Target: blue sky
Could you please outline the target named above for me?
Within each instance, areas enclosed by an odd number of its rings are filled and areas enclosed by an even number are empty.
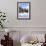
[[[23,8],[25,8],[30,4],[28,3],[19,3],[19,6]]]

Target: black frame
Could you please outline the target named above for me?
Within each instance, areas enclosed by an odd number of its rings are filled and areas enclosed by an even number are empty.
[[[17,2],[17,19],[20,20],[30,20],[31,16],[31,5],[30,4],[32,3],[28,2]],[[19,11],[18,13],[18,4],[20,3],[29,3],[29,18],[19,18],[18,15]]]

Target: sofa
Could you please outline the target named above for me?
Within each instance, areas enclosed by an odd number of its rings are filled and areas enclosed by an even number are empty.
[[[45,34],[31,34],[29,35],[23,35],[20,40],[21,46],[41,46],[45,41]]]

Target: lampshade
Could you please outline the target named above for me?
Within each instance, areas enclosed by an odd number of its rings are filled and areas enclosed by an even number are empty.
[[[9,29],[5,29],[5,32],[8,33],[10,32]]]

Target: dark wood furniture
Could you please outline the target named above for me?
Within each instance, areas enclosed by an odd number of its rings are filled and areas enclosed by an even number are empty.
[[[40,46],[46,46],[46,33],[45,36],[45,42]]]
[[[5,40],[2,39],[1,42],[2,45],[5,46],[13,46],[13,40],[9,37],[9,33],[7,33],[7,36],[5,35],[4,34]]]

